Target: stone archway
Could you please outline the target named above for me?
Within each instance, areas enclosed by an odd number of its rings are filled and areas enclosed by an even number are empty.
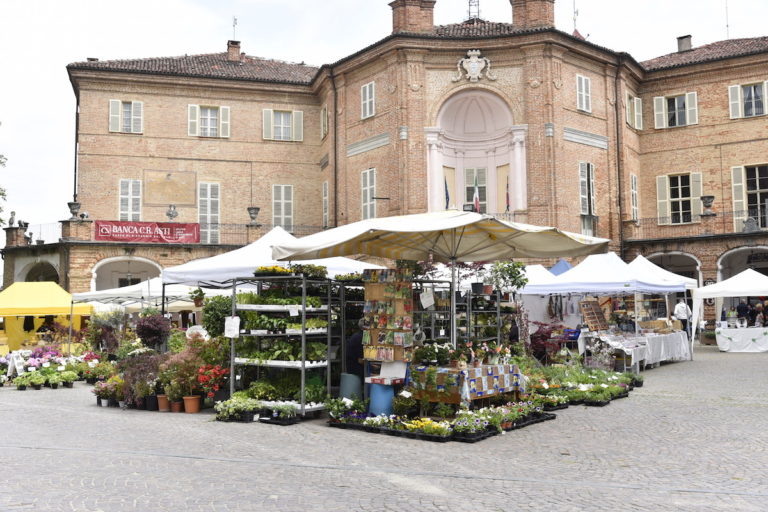
[[[440,211],[449,207],[461,209],[467,204],[471,204],[475,178],[478,182],[481,211],[492,213],[527,209],[527,196],[525,143],[527,127],[523,125],[515,125],[512,112],[505,100],[491,92],[477,87],[458,92],[444,102],[437,115],[437,126],[426,129],[428,148],[428,211]]]
[[[162,270],[161,266],[153,261],[145,258],[133,256],[124,256],[120,257],[107,258],[98,262],[92,269],[91,291],[95,291],[114,288],[142,282],[159,276]]]
[[[49,281],[59,283],[59,275],[58,271],[51,263],[45,262],[39,262],[29,268],[24,279],[25,282],[30,282]]]
[[[736,275],[749,268],[768,276],[768,246],[745,246],[731,249],[724,252],[717,260],[718,278],[721,281]],[[727,308],[731,306],[735,306],[740,298],[736,297],[734,298],[723,298],[722,305]]]

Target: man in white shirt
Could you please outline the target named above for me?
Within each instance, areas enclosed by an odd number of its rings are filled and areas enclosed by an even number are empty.
[[[688,334],[688,326],[689,320],[692,314],[691,310],[683,299],[679,299],[677,304],[674,309],[674,317],[681,322],[683,330]]]

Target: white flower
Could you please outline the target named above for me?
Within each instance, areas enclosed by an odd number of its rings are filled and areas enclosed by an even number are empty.
[[[610,387],[606,384],[603,383],[599,385],[603,388],[605,388]]]
[[[353,402],[351,399],[344,397],[346,398],[342,398],[342,402],[343,402],[345,406],[350,407],[352,406]]]

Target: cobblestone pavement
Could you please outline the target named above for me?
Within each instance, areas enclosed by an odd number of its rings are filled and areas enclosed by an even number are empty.
[[[18,391],[0,387],[0,511],[243,511],[266,510],[307,511],[497,511],[520,510],[565,511],[631,510],[768,511],[767,449],[768,401],[768,354],[724,354],[711,347],[696,347],[694,362],[668,364],[645,372],[645,386],[604,408],[572,407],[557,413],[559,418],[473,444],[451,443],[442,444],[328,428],[320,419],[289,427],[214,422],[211,414],[191,415],[97,408],[87,385],[78,382],[73,390]]]

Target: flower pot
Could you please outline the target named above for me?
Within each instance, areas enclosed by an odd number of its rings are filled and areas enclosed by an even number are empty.
[[[123,400],[118,400],[118,407],[122,409],[124,409],[126,406],[126,402]]]
[[[50,385],[51,389],[58,389],[59,384],[58,383],[54,383]]]
[[[142,398],[137,398],[137,399],[134,405],[137,410],[146,410],[146,397],[140,397]]]
[[[485,285],[481,282],[476,282],[478,283],[471,283],[471,289],[472,293],[478,295],[483,293]]]
[[[186,413],[199,413],[201,408],[201,404],[200,395],[195,395],[191,396],[183,396],[184,405],[184,409]]]
[[[158,411],[158,399],[157,395],[149,395],[144,398],[145,409],[149,411]]]
[[[25,385],[17,385],[17,390],[22,391],[26,390],[27,386]]]
[[[482,365],[482,363],[479,359],[475,359],[474,361],[473,359],[473,367],[478,368]]]
[[[493,293],[493,286],[491,285],[484,285],[483,290],[483,294],[486,295],[492,295]]]
[[[193,298],[193,302],[195,306],[196,307],[202,307],[203,305],[203,298],[195,298],[194,300]]]
[[[96,403],[97,407],[101,407],[102,403],[102,399],[98,397],[96,399]]]
[[[452,368],[458,368],[459,361],[457,360],[450,360],[449,363],[449,367]]]
[[[119,403],[118,403],[117,399],[113,398],[109,398],[108,401],[108,406],[111,407],[119,407]]]
[[[170,408],[171,412],[173,412],[178,413],[183,412],[184,404],[183,400],[178,402],[170,402]]]
[[[169,412],[170,410],[169,401],[167,397],[167,395],[163,394],[159,395],[156,395],[158,407],[157,411],[161,412]]]
[[[63,382],[63,386],[66,388],[73,388],[74,382]]]
[[[36,390],[40,390],[42,389],[42,385],[40,384],[32,384],[33,388]]]
[[[96,378],[94,377],[89,377],[85,379],[87,384],[94,385],[96,381]]]

